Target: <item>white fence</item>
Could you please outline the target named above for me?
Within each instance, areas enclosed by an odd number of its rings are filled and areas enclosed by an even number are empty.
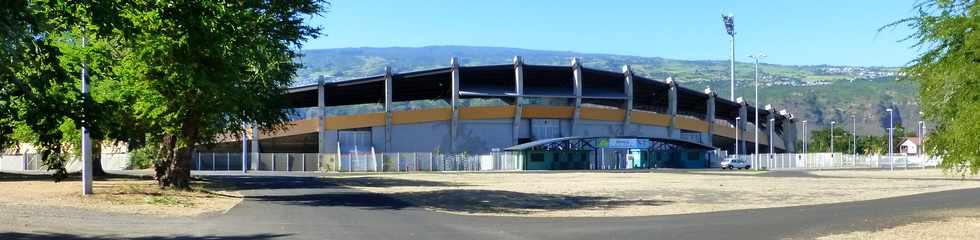
[[[425,152],[381,153],[359,152],[353,152],[340,154],[332,153],[319,154],[315,153],[268,153],[250,154],[247,168],[262,171],[323,171],[346,172],[408,172],[431,171],[514,171],[521,170],[523,162],[520,154],[508,152],[497,152],[485,154],[444,154]],[[200,152],[193,155],[192,164],[192,169],[200,171],[240,171],[243,162],[241,153],[226,153]]]
[[[29,153],[23,154],[0,155],[0,170],[25,171],[46,171],[46,169],[42,162],[40,154],[34,153]],[[130,165],[128,153],[102,153],[101,158],[102,168],[105,170],[122,170],[127,169]],[[66,169],[71,172],[74,171],[79,171],[81,167],[80,161],[76,158],[72,158],[66,162]]]
[[[852,168],[871,168],[898,169],[915,168],[936,167],[942,159],[926,156],[914,156],[894,155],[892,158],[887,155],[863,155],[820,153],[809,153],[807,154],[780,154],[738,155],[737,158],[744,160],[752,165],[752,169],[768,169],[772,170],[793,169],[829,169]]]

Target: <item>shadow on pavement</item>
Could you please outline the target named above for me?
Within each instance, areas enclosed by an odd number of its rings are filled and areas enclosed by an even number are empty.
[[[97,240],[122,239],[147,240],[175,240],[179,239],[202,240],[251,240],[274,239],[285,238],[289,236],[284,234],[262,234],[250,235],[228,236],[195,236],[183,235],[161,236],[136,237],[104,236],[81,236],[72,234],[44,232],[42,233],[25,233],[5,232],[0,234],[0,239],[9,240],[22,240],[47,239],[70,240],[82,239]]]
[[[394,193],[373,193],[352,188],[356,186],[373,187],[439,187],[460,185],[444,182],[395,179],[378,177],[360,177],[326,178],[303,176],[214,176],[209,179],[226,183],[233,190],[273,190],[256,194],[245,194],[247,200],[287,205],[321,207],[351,207],[372,210],[401,210],[407,208],[421,208],[448,211],[487,214],[524,214],[528,213],[567,210],[599,210],[630,206],[658,206],[672,203],[671,201],[642,199],[618,199],[608,197],[528,193],[498,190],[449,189]]]
[[[285,189],[349,189],[349,187],[433,187],[462,186],[464,185],[434,181],[411,180],[376,177],[355,177],[333,178],[324,178],[312,176],[260,176],[239,175],[235,176],[211,176],[203,177],[204,181],[216,181],[227,183],[229,190],[262,190]]]
[[[630,206],[658,206],[672,203],[672,201],[639,199],[617,199],[606,197],[567,195],[561,194],[542,194],[495,190],[476,190],[453,189],[449,190],[388,194],[388,196],[408,202],[419,207],[458,212],[490,214],[525,214],[535,212],[542,212],[564,210],[599,210]]]

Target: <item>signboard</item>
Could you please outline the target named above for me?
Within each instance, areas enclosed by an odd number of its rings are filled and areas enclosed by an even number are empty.
[[[603,138],[598,140],[597,147],[602,148],[628,149],[643,149],[652,147],[652,142],[648,139],[622,138]]]

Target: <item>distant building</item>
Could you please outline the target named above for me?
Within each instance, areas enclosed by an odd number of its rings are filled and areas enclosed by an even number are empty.
[[[916,137],[909,137],[903,140],[899,146],[899,153],[907,155],[919,155],[921,151],[921,142],[920,138]]]

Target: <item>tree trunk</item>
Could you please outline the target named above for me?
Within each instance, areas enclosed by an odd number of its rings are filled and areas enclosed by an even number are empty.
[[[186,164],[190,162],[182,159],[180,151],[177,147],[177,137],[173,135],[167,135],[162,140],[162,144],[160,152],[160,157],[161,161],[157,161],[155,164],[156,177],[161,188],[171,188],[179,190],[189,190],[190,172]]]
[[[101,146],[100,141],[93,141],[96,143],[92,145],[92,172],[93,176],[98,177],[105,176],[108,174],[104,170],[102,166],[101,151]]]

